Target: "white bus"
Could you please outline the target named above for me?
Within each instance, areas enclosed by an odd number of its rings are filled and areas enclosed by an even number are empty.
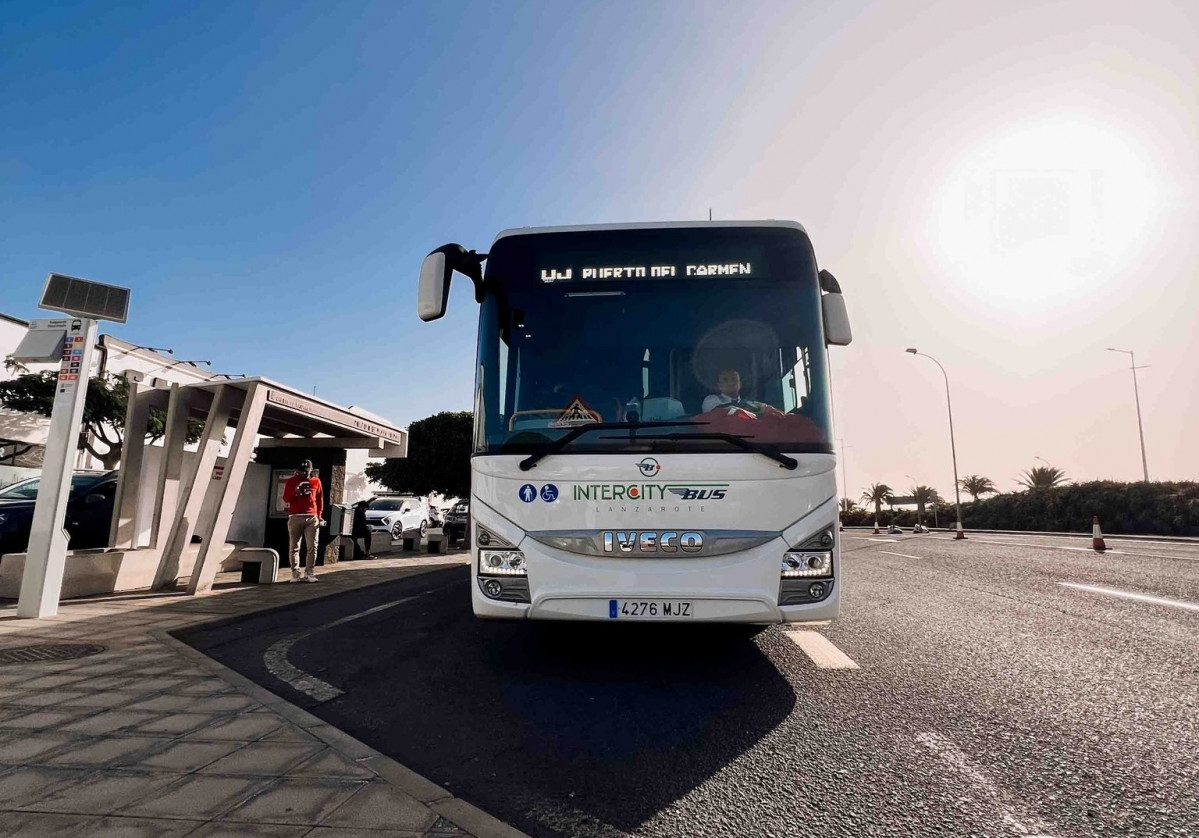
[[[794,221],[631,224],[508,230],[499,235],[486,255],[448,244],[428,255],[421,268],[418,313],[425,322],[444,316],[453,271],[471,278],[480,307],[471,502],[472,604],[478,618],[512,619],[717,621],[762,624],[836,618],[840,575],[837,495],[826,345],[850,343],[851,335],[840,287],[828,271],[819,271],[807,233]]]

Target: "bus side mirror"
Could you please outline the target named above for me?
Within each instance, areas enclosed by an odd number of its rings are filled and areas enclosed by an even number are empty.
[[[825,292],[821,297],[823,321],[826,344],[843,346],[852,343],[852,333],[845,303],[839,284],[834,276],[828,270],[819,270],[820,289]]]
[[[443,317],[447,307],[451,274],[456,270],[470,278],[475,286],[476,300],[482,302],[482,263],[487,254],[478,254],[474,251],[468,251],[459,244],[446,244],[427,255],[422,264],[419,281],[418,298],[418,315],[422,321],[431,321]]]
[[[421,266],[418,296],[418,315],[422,321],[430,321],[441,318],[445,313],[448,302],[449,283],[452,270],[444,252],[434,251],[425,258]]]
[[[841,294],[826,294],[821,297],[822,303],[825,336],[827,345],[845,346],[852,342],[852,333],[844,299]]]

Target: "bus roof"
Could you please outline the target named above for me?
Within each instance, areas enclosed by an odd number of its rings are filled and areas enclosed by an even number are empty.
[[[681,221],[667,222],[642,222],[550,227],[531,227],[507,229],[500,232],[495,239],[496,243],[505,237],[552,233],[683,228],[724,228],[747,227],[779,227],[795,229],[806,235],[806,231],[802,225],[794,220],[764,220]]]

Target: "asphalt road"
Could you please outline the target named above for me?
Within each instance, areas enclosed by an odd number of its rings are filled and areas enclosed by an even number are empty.
[[[467,568],[455,568],[368,589],[184,638],[203,650],[531,835],[846,836],[1199,835],[1199,545],[1110,541],[1105,556],[1087,550],[1090,541],[977,535],[961,543],[941,535],[891,538],[845,533],[842,618],[818,630],[861,667],[820,670],[787,631],[775,627],[756,635],[726,627],[698,626],[477,623],[469,614]],[[283,678],[290,667],[321,680],[338,694],[319,703],[270,672],[263,656]]]

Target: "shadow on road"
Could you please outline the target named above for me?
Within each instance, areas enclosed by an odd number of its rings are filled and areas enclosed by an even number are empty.
[[[604,834],[603,824],[630,831],[738,757],[785,719],[796,703],[793,689],[742,627],[479,622],[472,618],[463,574],[463,585],[454,584],[406,604],[310,636],[291,649],[291,663],[344,689],[345,696],[311,709],[318,715],[496,815],[535,835]]]

